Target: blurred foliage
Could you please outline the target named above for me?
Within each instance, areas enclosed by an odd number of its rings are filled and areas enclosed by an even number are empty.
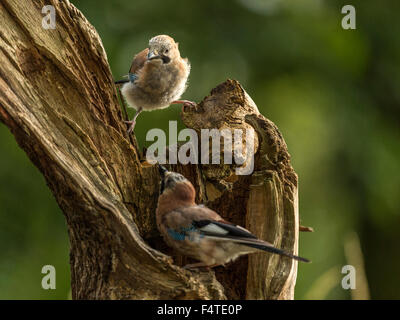
[[[292,163],[299,176],[300,215],[302,224],[314,227],[314,234],[300,234],[300,254],[311,259],[313,263],[299,266],[295,298],[349,299],[351,294],[340,287],[341,267],[347,263],[343,249],[346,235],[353,230],[359,235],[372,299],[400,299],[400,251],[398,245],[400,238],[400,116],[400,38],[399,1],[353,1],[357,14],[357,30],[341,29],[341,7],[349,2],[329,0],[239,0],[227,2],[210,0],[195,1],[115,0],[77,0],[73,2],[96,28],[101,36],[114,77],[118,79],[127,73],[133,55],[146,47],[149,39],[156,34],[169,34],[179,41],[182,55],[192,62],[190,85],[183,98],[199,101],[215,86],[230,77],[239,80],[256,103],[262,113],[277,124],[286,140],[292,157]],[[42,177],[19,148],[6,128],[0,125],[0,258],[0,298],[67,298],[69,293],[68,238],[64,219]],[[168,129],[168,120],[180,120],[180,106],[175,105],[165,110],[141,114],[135,130],[141,146],[146,146],[145,135],[150,128]],[[50,263],[57,268],[57,290],[41,290],[41,267]]]

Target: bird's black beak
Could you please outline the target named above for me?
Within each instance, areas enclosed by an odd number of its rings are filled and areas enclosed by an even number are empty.
[[[147,58],[149,60],[160,59],[162,60],[164,64],[169,63],[171,60],[168,56],[162,55],[157,54],[153,52],[149,52]]]
[[[160,191],[160,195],[164,192],[165,186],[165,181],[164,183],[165,176],[168,171],[166,168],[159,164],[158,163],[158,167],[161,179]]]
[[[166,176],[165,175],[168,171],[165,167],[159,164],[158,163],[158,167],[160,175],[162,179]]]

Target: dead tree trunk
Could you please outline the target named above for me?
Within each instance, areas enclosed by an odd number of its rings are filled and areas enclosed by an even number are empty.
[[[28,1],[2,0],[0,4],[0,19],[2,23],[0,34],[0,119],[11,131],[20,146],[43,174],[67,220],[70,243],[71,284],[73,299],[293,299],[298,263],[289,259],[264,253],[242,258],[225,268],[218,268],[213,272],[189,272],[177,266],[185,261],[166,248],[155,227],[155,212],[159,186],[159,176],[154,166],[142,166],[142,157],[135,140],[131,141],[127,135],[106,55],[98,34],[81,13],[69,1],[43,0]],[[245,128],[251,126],[257,131],[255,171],[251,176],[236,176],[232,165],[187,166],[175,165],[172,169],[182,173],[192,181],[198,192],[198,201],[206,203],[226,218],[238,224],[244,225],[259,236],[292,253],[297,253],[298,239],[297,177],[291,166],[285,142],[274,124],[258,113],[257,107],[237,81],[228,80],[213,90],[199,105],[198,111],[190,110],[182,114],[185,126],[198,130],[202,128]],[[56,10],[56,29],[42,29],[42,6],[52,4]],[[174,255],[175,262],[168,255]]]

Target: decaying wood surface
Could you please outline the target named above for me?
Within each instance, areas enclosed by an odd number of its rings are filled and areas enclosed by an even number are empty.
[[[159,186],[159,174],[154,166],[143,165],[143,157],[134,138],[130,139],[127,135],[106,55],[97,32],[77,9],[67,1],[33,1],[3,0],[0,4],[0,18],[2,25],[0,32],[0,120],[8,127],[30,159],[41,171],[65,216],[70,240],[71,288],[75,299],[293,299],[298,264],[290,259],[263,253],[241,258],[225,267],[219,267],[212,271],[187,271],[178,267],[187,261],[166,247],[155,228],[155,212]],[[243,225],[259,236],[290,252],[297,253],[298,239],[297,177],[290,164],[290,158],[284,140],[275,125],[259,113],[257,107],[237,81],[229,80],[214,89],[196,108],[187,110],[181,115],[185,125],[197,131],[203,128],[255,128],[256,167],[252,175],[236,176],[232,165],[171,165],[170,169],[181,172],[192,181],[198,191],[197,200],[208,205],[232,222]],[[49,4],[56,8],[56,29],[42,29],[42,7]]]

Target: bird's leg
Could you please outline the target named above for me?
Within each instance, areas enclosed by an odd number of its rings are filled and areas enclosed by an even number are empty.
[[[198,105],[195,102],[187,100],[178,100],[174,101],[170,104],[183,104],[182,108],[182,112],[185,112],[184,108],[187,107],[192,107],[194,108]]]
[[[125,123],[130,124],[130,126],[128,130],[128,134],[131,134],[129,133],[133,132],[136,122],[136,120],[138,116],[142,111],[143,110],[141,107],[137,109],[135,114],[132,120],[128,121],[124,121]]]

